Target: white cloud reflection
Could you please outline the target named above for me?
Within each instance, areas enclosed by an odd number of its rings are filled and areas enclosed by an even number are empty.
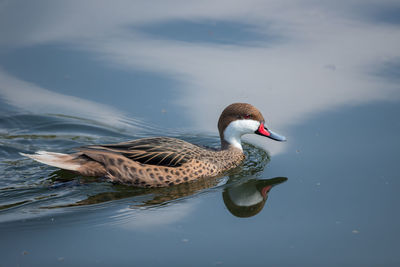
[[[163,226],[167,226],[178,222],[182,220],[190,214],[194,209],[198,202],[179,202],[173,203],[173,205],[156,207],[154,208],[145,208],[141,209],[135,208],[127,208],[121,209],[115,212],[110,218],[112,225],[117,225],[123,228],[137,231],[141,231],[145,230],[154,231],[158,228]],[[108,221],[107,224],[111,224]]]
[[[42,88],[28,82],[22,81],[0,70],[0,98],[4,99],[5,102],[18,108],[23,111],[42,113],[62,114],[72,116],[81,117],[103,123],[110,126],[124,129],[129,128],[134,126],[133,121],[128,122],[124,115],[119,111],[111,107],[76,97],[53,92]]]
[[[398,7],[397,1],[345,1],[333,4],[329,1],[301,1],[294,3],[290,1],[209,1],[16,1],[4,2],[0,7],[0,43],[10,45],[33,45],[53,42],[70,44],[81,49],[96,53],[105,63],[135,69],[142,69],[166,74],[180,82],[180,96],[176,101],[186,110],[198,127],[206,131],[215,131],[215,121],[222,109],[232,102],[243,101],[252,103],[263,111],[272,129],[279,132],[318,113],[345,105],[353,105],[375,100],[399,99],[399,85],[372,75],[370,71],[387,61],[400,58],[400,25],[378,22],[373,16],[374,10],[380,7]],[[194,43],[163,39],[137,32],[132,27],[174,21],[228,21],[250,25],[260,34],[273,34],[285,37],[283,42],[258,41],[256,45],[225,45],[209,43]],[[267,145],[272,153],[278,152],[275,146]],[[24,21],[20,19],[20,13],[24,13]]]

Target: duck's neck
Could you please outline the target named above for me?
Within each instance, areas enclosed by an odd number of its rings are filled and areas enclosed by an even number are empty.
[[[233,144],[229,142],[222,138],[221,139],[221,150],[231,150],[240,151],[242,154],[243,152],[242,146],[240,140],[239,138],[239,142],[234,142]]]
[[[216,151],[213,158],[219,166],[220,170],[221,171],[223,171],[233,168],[237,166],[244,160],[245,156],[242,149],[235,146],[229,143],[225,140],[221,138],[221,149],[220,151]]]
[[[229,127],[227,130],[225,130],[224,134],[220,136],[221,142],[221,149],[223,150],[231,148],[235,148],[241,150],[239,151],[243,151],[243,150],[241,142],[241,138],[242,134],[234,131],[229,131]]]

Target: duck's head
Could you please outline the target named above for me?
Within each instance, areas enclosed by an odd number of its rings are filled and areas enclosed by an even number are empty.
[[[241,141],[241,136],[245,134],[257,134],[266,137],[270,138],[277,141],[286,141],[286,138],[268,129],[265,125],[265,120],[263,116],[259,110],[253,106],[249,104],[245,103],[234,103],[225,108],[220,117],[218,123],[218,127],[220,135],[222,146],[232,146],[242,150]]]

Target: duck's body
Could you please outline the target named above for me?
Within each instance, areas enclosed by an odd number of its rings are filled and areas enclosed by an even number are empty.
[[[145,138],[128,142],[115,144],[90,146],[78,148],[79,152],[74,154],[64,155],[63,164],[62,168],[69,164],[72,170],[76,171],[86,176],[107,176],[111,181],[126,184],[143,187],[156,187],[169,186],[193,180],[202,177],[210,177],[215,176],[231,168],[239,165],[244,158],[242,151],[233,147],[223,150],[217,150],[207,149],[178,139],[165,137],[157,137],[153,138]],[[53,157],[55,155],[50,152],[38,152],[42,154],[34,155],[30,155],[30,157],[39,161],[47,162],[43,158],[47,156]]]
[[[200,178],[216,176],[239,165],[245,159],[239,138],[246,133],[256,133],[282,142],[284,138],[264,128],[264,120],[260,112],[251,105],[242,103],[237,103],[229,106],[222,113],[218,123],[221,140],[221,149],[217,150],[201,147],[175,138],[163,137],[145,138],[117,144],[97,145],[78,148],[78,152],[73,154],[64,154],[40,151],[32,155],[22,154],[40,162],[60,168],[74,171],[86,176],[105,176],[114,182],[142,187],[163,187],[190,181]]]

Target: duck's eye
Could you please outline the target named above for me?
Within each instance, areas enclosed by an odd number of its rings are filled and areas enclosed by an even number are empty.
[[[251,115],[249,114],[247,114],[242,117],[245,119],[250,119],[251,117]]]

